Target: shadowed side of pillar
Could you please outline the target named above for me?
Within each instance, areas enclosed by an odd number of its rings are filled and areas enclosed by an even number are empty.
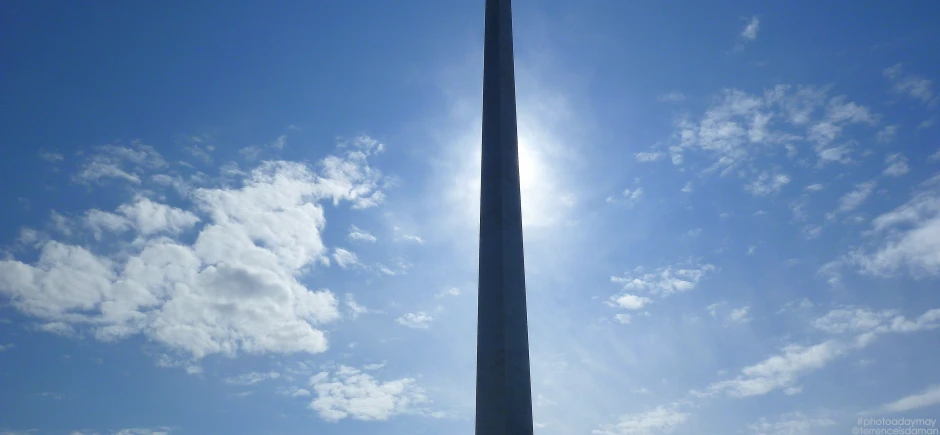
[[[531,389],[528,342],[519,166],[513,56],[512,25],[510,0],[486,0],[483,101],[482,154],[477,358],[476,435],[529,435],[533,433]]]

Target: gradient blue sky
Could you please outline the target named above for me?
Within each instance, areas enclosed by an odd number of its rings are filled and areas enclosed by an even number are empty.
[[[0,12],[0,174],[0,434],[469,434],[473,433],[478,193],[484,1],[235,2],[3,2]],[[538,434],[848,434],[860,417],[940,418],[939,328],[940,321],[940,147],[936,72],[940,70],[940,2],[573,2],[517,0],[513,4],[535,422]]]

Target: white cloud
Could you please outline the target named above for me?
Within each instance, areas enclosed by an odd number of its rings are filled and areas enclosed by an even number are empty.
[[[688,419],[689,414],[682,412],[670,407],[659,406],[647,412],[635,414],[629,414],[621,416],[617,424],[603,425],[592,431],[592,435],[642,435],[667,434],[673,431]]]
[[[761,418],[758,422],[748,425],[748,431],[756,435],[795,435],[811,433],[817,428],[834,426],[836,423],[833,419],[826,417],[811,417],[799,412],[785,414],[777,418],[776,421],[770,421],[765,418]]]
[[[629,310],[637,310],[652,302],[650,298],[629,294],[624,294],[617,297],[612,297],[612,305]]]
[[[932,105],[935,101],[932,89],[932,82],[924,77],[913,74],[907,74],[903,73],[902,64],[896,64],[895,66],[888,68],[884,71],[884,76],[888,78],[891,82],[893,91],[900,94],[906,95]]]
[[[351,267],[355,266],[359,264],[358,258],[355,253],[349,251],[342,248],[334,248],[333,258],[340,267],[345,269]]]
[[[435,296],[439,298],[447,296],[456,296],[460,295],[460,291],[457,287],[453,287],[442,291]]]
[[[369,310],[365,307],[357,303],[354,298],[353,294],[347,293],[345,302],[353,319],[357,318],[361,314],[367,313]]]
[[[927,311],[916,319],[909,320],[894,310],[887,310],[880,312],[873,312],[863,309],[837,309],[818,319],[814,322],[814,326],[819,329],[834,334],[855,333],[855,345],[861,347],[866,346],[879,335],[890,333],[906,333],[937,329],[940,325],[940,309],[933,309]]]
[[[876,185],[876,181],[871,181],[860,183],[855,186],[855,189],[842,196],[839,200],[839,206],[837,211],[841,213],[846,213],[856,209],[866,201],[873,191],[873,190]]]
[[[718,303],[711,304],[705,307],[711,317],[715,318],[719,317],[719,312],[723,313],[720,317],[723,317],[725,321],[725,326],[732,324],[744,324],[750,322],[752,319],[748,315],[751,307],[745,306],[728,310],[727,302],[720,302]]]
[[[749,307],[745,306],[740,308],[733,309],[729,314],[729,320],[733,322],[740,323],[747,323],[752,319],[747,316],[749,312]]]
[[[7,351],[14,348],[16,346],[12,343],[5,344],[7,345],[0,344],[0,352]]]
[[[396,319],[396,322],[400,324],[411,328],[422,329],[428,328],[433,320],[433,317],[424,312],[418,312],[416,313],[408,313]]]
[[[660,160],[664,155],[660,152],[640,152],[635,154],[635,159],[640,162],[651,162]]]
[[[160,154],[151,147],[136,141],[129,147],[113,145],[106,145],[97,147],[96,152],[85,161],[79,173],[74,176],[75,180],[82,183],[99,183],[108,178],[117,178],[139,185],[141,181],[139,174],[144,171],[165,167],[166,163]]]
[[[414,234],[403,232],[400,227],[394,226],[393,230],[395,234],[395,240],[398,241],[415,242],[413,243],[423,244],[424,240],[419,236]]]
[[[643,194],[643,189],[640,187],[636,187],[638,188],[632,190],[628,188],[623,191],[621,196],[611,196],[606,199],[607,204],[623,204],[629,206],[633,206],[639,201]]]
[[[846,126],[854,124],[873,125],[877,119],[868,109],[841,96],[827,97],[828,89],[809,86],[776,85],[760,94],[752,94],[736,89],[724,89],[700,117],[683,115],[675,121],[675,128],[668,149],[675,165],[691,164],[700,165],[700,159],[690,159],[686,157],[701,157],[707,163],[702,174],[718,173],[722,176],[734,175],[746,180],[747,189],[758,196],[769,194],[791,180],[788,175],[767,169],[784,150],[790,160],[798,155],[798,145],[808,146],[815,151],[819,167],[832,162],[850,163],[855,146],[854,141],[839,141]],[[651,154],[660,152],[649,150]]]
[[[896,137],[899,126],[897,125],[888,125],[890,126],[885,126],[882,130],[878,132],[876,136],[876,140],[881,143],[888,143],[893,142]]]
[[[103,212],[93,209],[86,212],[85,224],[98,233],[106,230],[112,232],[120,232],[133,228],[141,235],[147,236],[162,232],[177,234],[195,225],[201,220],[193,213],[163,204],[154,202],[144,196],[138,196],[133,203],[124,204],[118,207],[117,214]]]
[[[667,296],[674,293],[692,290],[698,282],[709,274],[717,270],[712,264],[691,264],[686,266],[669,266],[659,268],[652,272],[644,273],[639,268],[633,273],[628,273],[621,277],[612,276],[610,281],[622,285],[625,290],[635,290],[646,291],[654,295]]]
[[[693,190],[692,184],[691,182],[687,182],[683,188],[680,190],[684,193],[691,193]]]
[[[708,387],[708,393],[726,392],[733,397],[745,397],[766,394],[774,390],[791,386],[799,377],[823,367],[828,363],[845,352],[845,347],[836,341],[828,341],[812,346],[789,345],[783,348],[781,354],[769,358],[757,364],[744,368],[739,376],[735,379],[717,382]]]
[[[0,293],[9,297],[14,308],[41,321],[41,329],[64,334],[87,329],[99,340],[109,341],[144,333],[150,340],[198,359],[210,354],[324,352],[328,344],[320,325],[340,318],[336,299],[329,290],[311,290],[297,281],[308,268],[327,262],[328,251],[319,235],[326,222],[320,200],[349,201],[355,209],[375,205],[382,197],[377,189],[380,174],[368,166],[366,159],[379,146],[364,139],[353,142],[344,156],[330,156],[322,161],[320,174],[312,171],[303,164],[269,160],[245,175],[240,187],[197,188],[190,193],[193,211],[185,211],[141,197],[119,207],[117,213],[89,212],[84,219],[91,231],[122,230],[136,241],[118,245],[119,251],[106,255],[94,253],[94,246],[75,246],[54,239],[39,243],[39,257],[32,265],[11,258],[0,260]],[[151,148],[139,145],[135,148],[103,147],[88,163],[123,165],[136,178],[147,168],[161,168],[164,160]],[[197,213],[206,218],[191,242],[176,239],[180,232],[198,222]],[[78,178],[92,181],[86,164]],[[68,231],[70,223],[63,217],[59,223]]]
[[[818,184],[815,184],[809,185],[805,187],[805,190],[811,191],[813,192],[822,190],[825,187],[821,184],[816,183]]]
[[[379,382],[368,374],[347,366],[341,366],[332,374],[323,371],[310,379],[310,384],[317,397],[310,404],[310,408],[317,412],[326,421],[337,421],[347,418],[362,420],[386,420],[394,415],[416,413],[422,411],[415,406],[429,402],[423,390],[415,385],[415,378],[406,378],[385,382]]]
[[[423,244],[425,242],[424,241],[421,237],[416,235],[406,234],[407,235],[403,235],[399,238],[402,240],[414,242],[419,244]]]
[[[789,183],[791,180],[788,175],[776,173],[772,175],[769,171],[764,171],[755,179],[750,183],[745,186],[745,190],[756,196],[764,196],[780,191],[782,187]]]
[[[347,237],[352,240],[368,242],[374,242],[377,240],[376,237],[369,233],[360,229],[353,224]]]
[[[39,155],[41,159],[51,163],[59,162],[64,160],[64,156],[60,153],[45,151],[41,151]]]
[[[758,17],[754,16],[742,32],[741,35],[745,40],[751,41],[756,39],[757,37],[760,24]]]
[[[130,229],[131,225],[130,221],[125,217],[120,215],[95,209],[87,211],[83,220],[84,225],[92,231],[96,239],[100,239],[103,233],[121,233]]]
[[[913,274],[940,275],[940,175],[936,175],[921,185],[918,191],[911,200],[899,207],[874,219],[872,235],[880,246],[872,252],[861,248],[849,254],[847,262],[860,266],[864,272],[880,275],[890,275],[905,265]]]
[[[623,324],[627,324],[631,322],[632,318],[633,317],[629,314],[623,313],[619,313],[614,316],[614,317],[616,321]]]
[[[866,347],[881,335],[891,333],[910,333],[940,328],[940,309],[929,310],[914,320],[909,320],[890,311],[881,313],[871,313],[864,310],[851,310],[839,309],[831,312],[815,321],[813,325],[822,330],[837,334],[850,332],[854,335],[848,340],[832,339],[810,346],[791,344],[782,348],[780,353],[752,366],[745,367],[736,378],[714,383],[709,386],[706,393],[696,393],[706,396],[724,392],[733,397],[743,397],[763,395],[778,389],[800,388],[795,384],[800,377],[820,369],[836,359],[852,351]]]
[[[885,161],[888,166],[883,172],[884,175],[895,177],[899,177],[908,173],[910,169],[907,163],[907,158],[899,153],[891,154],[886,157]]]
[[[270,379],[278,379],[281,375],[277,372],[271,371],[273,372],[252,372],[233,377],[225,378],[225,383],[232,385],[246,386],[255,384]]]
[[[880,407],[880,412],[891,413],[900,413],[936,405],[940,403],[940,385],[932,385],[922,392],[910,395],[890,403],[888,403]]]

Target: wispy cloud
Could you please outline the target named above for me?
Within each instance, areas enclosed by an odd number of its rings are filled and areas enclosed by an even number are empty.
[[[370,233],[362,230],[354,225],[349,230],[348,238],[355,241],[374,242],[378,239]]]
[[[631,207],[637,204],[643,195],[643,190],[640,186],[632,190],[628,188],[623,191],[621,195],[609,196],[606,200],[607,204],[618,205],[625,205]]]
[[[271,380],[278,379],[281,375],[277,372],[271,371],[273,372],[252,372],[243,374],[233,377],[226,378],[225,383],[232,385],[247,386],[256,384],[263,381],[271,379]]]
[[[883,74],[891,82],[893,91],[899,94],[908,96],[920,100],[926,104],[933,106],[937,103],[932,89],[932,81],[915,74],[905,73],[901,64],[897,64],[884,70]]]
[[[665,296],[694,289],[698,282],[710,274],[716,271],[716,267],[710,264],[703,264],[691,263],[686,265],[668,266],[659,268],[651,272],[644,273],[643,268],[638,268],[631,273],[627,273],[623,276],[611,276],[611,282],[622,285],[625,290],[645,291],[653,295]]]
[[[685,100],[686,96],[681,92],[677,91],[673,91],[659,96],[657,99],[662,102],[680,102]]]
[[[872,242],[877,244],[875,249],[860,248],[851,252],[844,261],[860,267],[863,272],[879,275],[891,275],[906,266],[912,274],[936,276],[940,273],[940,258],[937,254],[940,243],[940,174],[921,184],[912,199],[895,209],[879,216],[872,221]]]
[[[404,326],[417,329],[427,329],[433,320],[432,316],[424,312],[418,312],[414,313],[407,313],[396,319],[396,322]]]
[[[940,385],[934,385],[921,392],[910,395],[884,405],[879,408],[879,412],[890,413],[901,413],[917,409],[933,406],[940,403]]]
[[[899,153],[895,153],[887,156],[885,161],[888,166],[884,169],[883,174],[892,177],[899,177],[907,174],[910,170],[906,157]]]
[[[691,414],[679,411],[672,407],[659,406],[651,410],[642,413],[628,414],[621,416],[618,423],[614,424],[603,425],[591,432],[593,435],[622,435],[665,434],[670,433],[686,421]]]

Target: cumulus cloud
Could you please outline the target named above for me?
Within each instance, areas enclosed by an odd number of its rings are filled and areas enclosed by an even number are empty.
[[[385,420],[396,415],[423,412],[417,406],[429,402],[423,390],[417,386],[414,378],[406,378],[385,382],[378,381],[369,374],[348,366],[340,366],[334,373],[322,372],[310,378],[310,384],[317,397],[310,403],[310,408],[314,410],[326,421],[337,421],[347,418],[359,420]]]
[[[302,163],[269,160],[242,176],[239,187],[205,187],[194,189],[188,197],[193,209],[185,211],[140,195],[114,212],[90,211],[80,220],[83,225],[61,223],[68,228],[84,227],[97,234],[124,233],[135,241],[110,247],[80,246],[61,240],[40,241],[38,260],[28,263],[11,258],[0,261],[0,293],[8,297],[15,308],[39,321],[49,331],[89,330],[98,340],[111,341],[141,333],[155,342],[198,359],[210,354],[322,352],[327,348],[326,336],[319,326],[340,318],[336,299],[330,290],[310,290],[298,280],[310,267],[328,263],[327,251],[320,234],[326,222],[320,201],[347,202],[357,209],[377,205],[383,196],[378,188],[379,174],[366,160],[380,145],[362,136],[345,145],[345,154],[324,158],[316,172]],[[136,186],[145,167],[161,168],[164,160],[150,148],[138,144],[136,148],[102,147],[81,171],[78,179],[90,181],[101,179],[90,175],[89,168],[109,163],[132,177],[121,177]],[[180,233],[203,222],[192,236],[181,240]]]
[[[98,237],[103,233],[120,233],[126,230],[132,229],[142,236],[148,236],[163,232],[175,235],[194,226],[200,219],[191,212],[159,203],[154,202],[148,198],[139,195],[133,202],[121,205],[117,208],[116,213],[105,212],[96,209],[92,209],[86,212],[84,222]]]

